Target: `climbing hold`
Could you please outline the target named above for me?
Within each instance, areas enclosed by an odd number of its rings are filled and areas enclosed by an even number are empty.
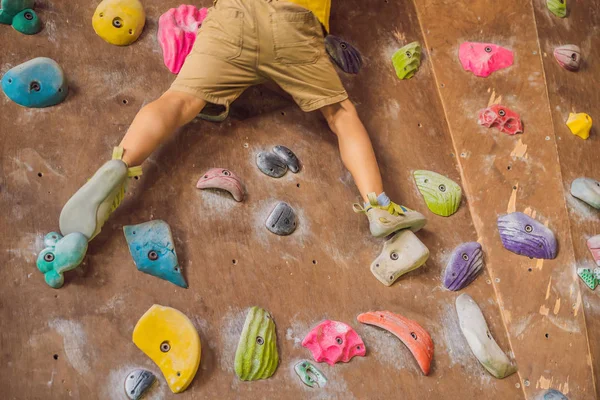
[[[135,345],[151,359],[160,369],[163,374],[168,385],[173,393],[183,392],[193,380],[199,366],[201,357],[201,345],[199,335],[191,321],[182,313],[175,309],[154,304],[139,320],[134,329],[132,339]]]
[[[273,153],[279,157],[287,166],[292,173],[298,173],[300,169],[300,163],[296,155],[288,148],[282,145],[278,145],[273,148]]]
[[[182,269],[179,264],[173,242],[171,231],[168,224],[161,220],[155,220],[136,225],[123,227],[124,232],[129,248],[131,254],[138,270],[147,274],[163,279],[183,288],[187,288],[188,286],[182,274]]]
[[[41,22],[39,18],[35,12],[31,9],[25,9],[18,14],[13,18],[12,25],[14,29],[24,34],[29,35],[33,35],[41,31]]]
[[[0,23],[9,25],[12,24],[13,18],[22,11],[26,9],[33,9],[34,7],[35,0],[0,0]]]
[[[597,209],[600,209],[600,182],[590,178],[581,177],[576,179],[572,182],[571,189],[571,194],[575,197],[585,202],[589,205]]]
[[[592,270],[588,268],[577,268],[577,274],[592,291],[598,286],[600,277],[600,268],[596,268]]]
[[[600,266],[600,235],[597,235],[592,237],[587,240],[587,245],[597,265]]]
[[[338,362],[349,362],[354,356],[365,356],[366,350],[364,343],[358,334],[348,325],[342,322],[326,320],[318,325],[309,332],[302,342],[302,346],[310,350],[315,361],[320,362],[325,362],[331,366]]]
[[[584,140],[589,138],[590,131],[593,123],[592,118],[588,114],[584,113],[570,113],[566,124],[574,135],[578,136]]]
[[[544,225],[525,214],[520,212],[513,212],[513,213],[501,216],[497,220],[498,229],[504,247],[508,250],[514,253],[525,256],[538,259],[554,259],[557,254],[557,243],[554,233]]]
[[[38,57],[17,66],[6,72],[1,81],[2,88],[5,94],[13,101],[21,106],[33,108],[42,108],[52,106],[61,103],[66,97],[68,92],[68,88],[65,76],[61,68],[54,60],[43,57]]]
[[[559,391],[554,389],[548,389],[536,396],[534,400],[569,400],[566,396]]]
[[[297,224],[295,211],[286,203],[280,202],[275,207],[267,219],[265,223],[266,228],[271,232],[277,235],[284,236],[289,235],[295,231]]]
[[[260,152],[257,156],[256,161],[258,168],[265,174],[275,178],[279,178],[286,174],[288,168],[284,161],[278,156],[270,152]]]
[[[145,12],[140,0],[103,0],[97,7],[92,19],[92,24],[96,34],[109,43],[120,46],[128,45],[136,41],[142,33],[145,23]]]
[[[483,254],[481,245],[476,242],[467,242],[456,247],[447,265],[443,281],[445,287],[450,290],[457,291],[462,289],[467,286],[477,277],[484,265]]]
[[[248,312],[236,352],[235,359],[235,371],[237,376],[242,380],[247,381],[251,381],[268,378],[274,374],[279,362],[275,324],[270,313],[261,308],[254,306]]]
[[[230,193],[236,201],[241,202],[244,198],[244,190],[241,181],[234,173],[229,170],[221,168],[212,168],[205,173],[198,181],[196,187],[200,189],[221,189]]]
[[[523,132],[523,126],[519,114],[506,107],[498,104],[493,105],[480,111],[478,121],[479,124],[488,128],[495,127],[502,132],[512,135]]]
[[[325,39],[325,47],[327,52],[336,65],[345,72],[351,74],[358,74],[362,66],[362,58],[360,52],[353,46],[349,43],[338,37],[333,35],[327,35]]]
[[[517,369],[511,362],[492,337],[481,310],[475,301],[467,294],[461,294],[456,300],[456,308],[461,330],[474,355],[490,374],[497,378],[502,379],[514,373]]]
[[[469,71],[479,77],[487,77],[492,73],[499,70],[510,67],[514,61],[514,56],[513,52],[503,47],[489,43],[463,42],[459,49],[459,58],[464,70]]]
[[[306,360],[299,362],[295,365],[294,369],[296,373],[304,384],[312,388],[317,387],[322,388],[326,386],[327,380],[323,373],[310,362]]]
[[[446,217],[454,214],[458,209],[461,203],[462,193],[460,186],[448,178],[435,172],[423,170],[418,170],[414,172],[414,177],[418,188],[423,197],[429,209],[435,214]]]
[[[421,47],[419,42],[413,42],[401,48],[394,53],[392,57],[392,63],[399,79],[403,80],[412,78],[419,68],[421,61]]]
[[[424,374],[428,375],[430,371],[430,367],[434,353],[434,344],[428,332],[415,321],[406,318],[401,315],[392,313],[388,311],[377,311],[360,314],[356,319],[363,324],[373,325],[386,330],[393,334],[402,341],[411,352],[415,358]]]
[[[560,18],[562,18],[566,17],[567,11],[566,0],[547,0],[546,4],[547,4],[548,9],[556,16]]]
[[[557,47],[554,51],[554,56],[560,66],[570,71],[575,71],[579,70],[581,63],[581,51],[579,47],[575,45],[564,45]]]
[[[187,56],[191,51],[196,39],[198,29],[207,15],[207,9],[203,8],[199,9],[194,6],[181,4],[178,8],[172,8],[159,17],[158,32],[158,40],[163,52],[164,63],[171,72],[175,74],[179,73]]]
[[[416,236],[411,230],[401,230],[385,243],[382,252],[373,262],[370,267],[371,271],[376,278],[386,286],[390,286],[401,276],[418,268],[425,264],[429,256],[429,250]]]
[[[132,400],[137,400],[141,399],[146,391],[152,386],[156,379],[153,373],[149,371],[142,369],[136,369],[128,374],[125,380],[125,392],[128,398]]]
[[[44,275],[46,283],[53,288],[57,289],[63,286],[64,282],[64,272],[75,269],[83,260],[87,250],[88,240],[83,234],[76,232],[69,234],[64,237],[60,234],[56,232],[51,232],[45,236],[44,241],[46,248],[41,251],[37,258],[37,267]]]

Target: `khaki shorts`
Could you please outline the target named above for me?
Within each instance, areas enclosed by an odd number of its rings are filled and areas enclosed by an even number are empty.
[[[218,0],[209,12],[200,29],[195,43],[171,89],[192,94],[210,103],[227,107],[249,87],[271,80],[292,96],[301,109],[308,112],[346,100],[348,96],[333,65],[326,54],[321,24],[313,13],[293,3],[274,0]]]

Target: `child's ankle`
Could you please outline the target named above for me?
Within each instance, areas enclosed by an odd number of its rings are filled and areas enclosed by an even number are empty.
[[[377,196],[377,201],[380,206],[387,207],[391,202],[390,198],[384,193],[386,192],[383,192]],[[365,203],[365,207],[368,207],[370,204],[371,203],[367,202]]]

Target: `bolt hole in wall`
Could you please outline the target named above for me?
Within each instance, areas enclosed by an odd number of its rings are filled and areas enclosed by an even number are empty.
[[[128,104],[128,100],[127,99],[123,99],[122,102],[125,106],[126,105]]]
[[[58,354],[54,354],[53,356],[54,360],[58,360],[59,357]]]
[[[418,123],[418,127],[421,128],[422,126],[422,124],[420,123]]]
[[[545,336],[548,340],[549,337],[549,334],[547,333],[546,332]]]
[[[312,262],[315,266],[317,264],[317,260],[312,260]]]
[[[299,188],[300,188],[300,184],[299,182],[296,186]]]
[[[42,177],[44,175],[40,172],[38,172],[38,177]]]
[[[237,265],[238,261],[235,259],[233,259],[232,262],[233,265]]]

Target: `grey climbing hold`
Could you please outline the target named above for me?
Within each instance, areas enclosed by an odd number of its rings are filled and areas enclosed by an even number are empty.
[[[297,225],[295,213],[291,206],[284,202],[279,202],[275,207],[267,219],[265,224],[268,230],[273,233],[282,236],[290,235],[295,230]]]
[[[257,155],[256,162],[257,166],[263,173],[267,175],[275,178],[279,178],[283,176],[287,171],[288,167],[282,160],[280,157],[270,152],[261,152]]]
[[[535,400],[569,400],[564,394],[557,390],[553,389],[548,389],[543,392],[535,397]]]
[[[141,369],[136,369],[128,374],[125,380],[125,391],[128,398],[132,400],[136,400],[141,399],[143,395],[152,385],[156,379],[153,373],[149,371]]]
[[[273,153],[279,157],[287,166],[292,173],[298,173],[300,169],[300,164],[299,160],[293,151],[286,147],[281,145],[273,147]]]
[[[600,182],[595,180],[591,178],[582,177],[576,179],[572,182],[571,189],[571,194],[575,197],[585,202],[596,209],[600,209]]]

